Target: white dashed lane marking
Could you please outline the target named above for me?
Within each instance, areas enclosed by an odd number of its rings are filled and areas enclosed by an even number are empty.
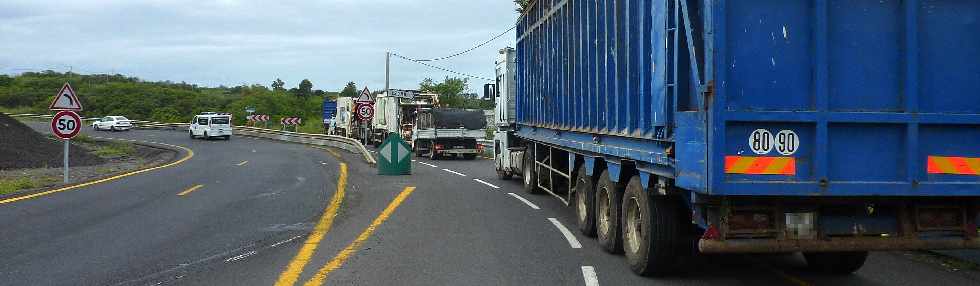
[[[537,210],[541,209],[538,206],[526,199],[516,194],[512,193],[509,193],[507,194],[519,200],[533,209]]]
[[[598,286],[599,284],[597,274],[594,267],[592,266],[582,266],[581,268],[586,286]]]
[[[484,181],[479,179],[475,179],[473,180],[483,184],[493,188],[495,189],[499,189],[500,187],[497,186]]]
[[[582,246],[575,236],[559,221],[555,218],[547,218],[563,235],[569,243],[571,248],[578,249],[582,247]]]
[[[249,252],[233,257],[226,259],[225,262],[232,262],[240,260],[248,257],[253,255],[257,253],[256,251],[249,251]]]
[[[461,176],[466,177],[466,175],[449,169],[441,169],[444,171]]]
[[[269,246],[269,248],[274,248],[286,243],[288,243],[292,241],[301,237],[303,236],[296,236],[289,239],[282,241],[276,243]]]
[[[424,162],[419,161],[419,162],[417,163],[422,164],[430,167],[437,168],[439,167],[436,165],[431,164]]]

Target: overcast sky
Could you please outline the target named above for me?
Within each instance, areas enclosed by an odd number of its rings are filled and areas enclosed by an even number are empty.
[[[338,91],[348,80],[375,90],[384,86],[384,56],[386,48],[410,57],[425,58],[444,56],[480,43],[511,27],[517,18],[511,0],[326,0],[290,1],[212,0],[98,0],[80,1],[2,0],[0,4],[0,73],[13,74],[31,70],[67,70],[69,66],[80,73],[101,73],[114,72],[150,80],[184,81],[206,86],[252,84],[269,85],[278,76],[291,88],[304,78],[309,78],[317,89]],[[515,45],[514,34],[510,32],[499,40],[464,56],[433,63],[462,72],[492,78],[494,59],[499,48]],[[393,58],[392,63],[392,88],[414,89],[424,77],[441,79],[450,74]],[[482,80],[471,80],[471,91],[481,90]]]

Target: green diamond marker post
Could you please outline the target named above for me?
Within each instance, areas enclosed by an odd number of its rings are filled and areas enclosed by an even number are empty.
[[[379,175],[411,175],[411,147],[396,133],[390,133],[380,147],[378,152],[379,156],[377,165]]]

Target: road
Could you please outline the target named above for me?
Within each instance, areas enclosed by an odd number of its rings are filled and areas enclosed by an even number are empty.
[[[134,131],[96,135],[160,142],[187,147],[194,151],[194,157],[179,165],[100,184],[0,206],[0,284],[8,285],[320,285],[817,285],[978,285],[980,274],[972,270],[956,270],[914,252],[873,253],[864,269],[851,276],[828,276],[805,272],[801,258],[793,255],[733,255],[700,257],[689,263],[692,270],[672,277],[656,279],[636,276],[629,271],[622,256],[603,253],[595,240],[578,234],[570,209],[549,196],[524,194],[518,181],[498,181],[488,160],[464,161],[415,159],[412,176],[380,176],[358,156],[339,151],[240,137],[227,141],[189,140],[185,133],[170,131]],[[198,185],[203,186],[183,196],[176,195]]]

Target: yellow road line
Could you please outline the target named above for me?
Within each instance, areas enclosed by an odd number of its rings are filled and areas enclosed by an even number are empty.
[[[237,166],[242,166],[250,162],[246,160],[247,161],[242,161],[242,162],[237,164]]]
[[[180,146],[168,144],[160,144],[181,149],[187,152],[186,156],[174,162],[159,166],[134,171],[107,178],[100,179],[79,184],[56,189],[32,194],[28,195],[0,200],[0,205],[7,204],[23,200],[26,200],[57,193],[76,189],[89,186],[116,180],[126,177],[173,166],[180,164],[190,159],[194,156],[194,152],[188,148]]]
[[[334,157],[339,160],[343,160],[343,158],[341,156],[341,155],[331,148],[322,147],[316,146],[309,146],[316,149],[324,150],[326,151]]]
[[[203,187],[203,185],[199,185],[196,185],[184,191],[177,194],[179,196],[184,196],[199,189]]]
[[[318,223],[297,254],[290,262],[287,267],[280,275],[275,285],[278,286],[289,286],[294,285],[302,271],[308,263],[319,244],[331,227],[334,219],[344,198],[348,175],[347,166],[345,163],[340,163],[340,172],[337,185],[337,189],[329,205]]]
[[[766,270],[775,274],[784,280],[798,286],[812,286],[812,284],[804,280],[803,279],[776,268],[761,260],[753,258],[746,258],[760,266]]]
[[[339,253],[330,261],[325,265],[309,280],[303,286],[318,286],[323,284],[329,274],[338,268],[357,251],[360,247],[373,233],[380,225],[384,223],[397,208],[415,189],[415,187],[406,187],[384,210],[372,223],[369,227],[362,232],[354,241]]]
[[[785,280],[794,284],[798,286],[811,286],[813,285],[808,282],[807,282],[800,278],[779,270],[771,269],[770,271],[774,272],[776,274]]]

